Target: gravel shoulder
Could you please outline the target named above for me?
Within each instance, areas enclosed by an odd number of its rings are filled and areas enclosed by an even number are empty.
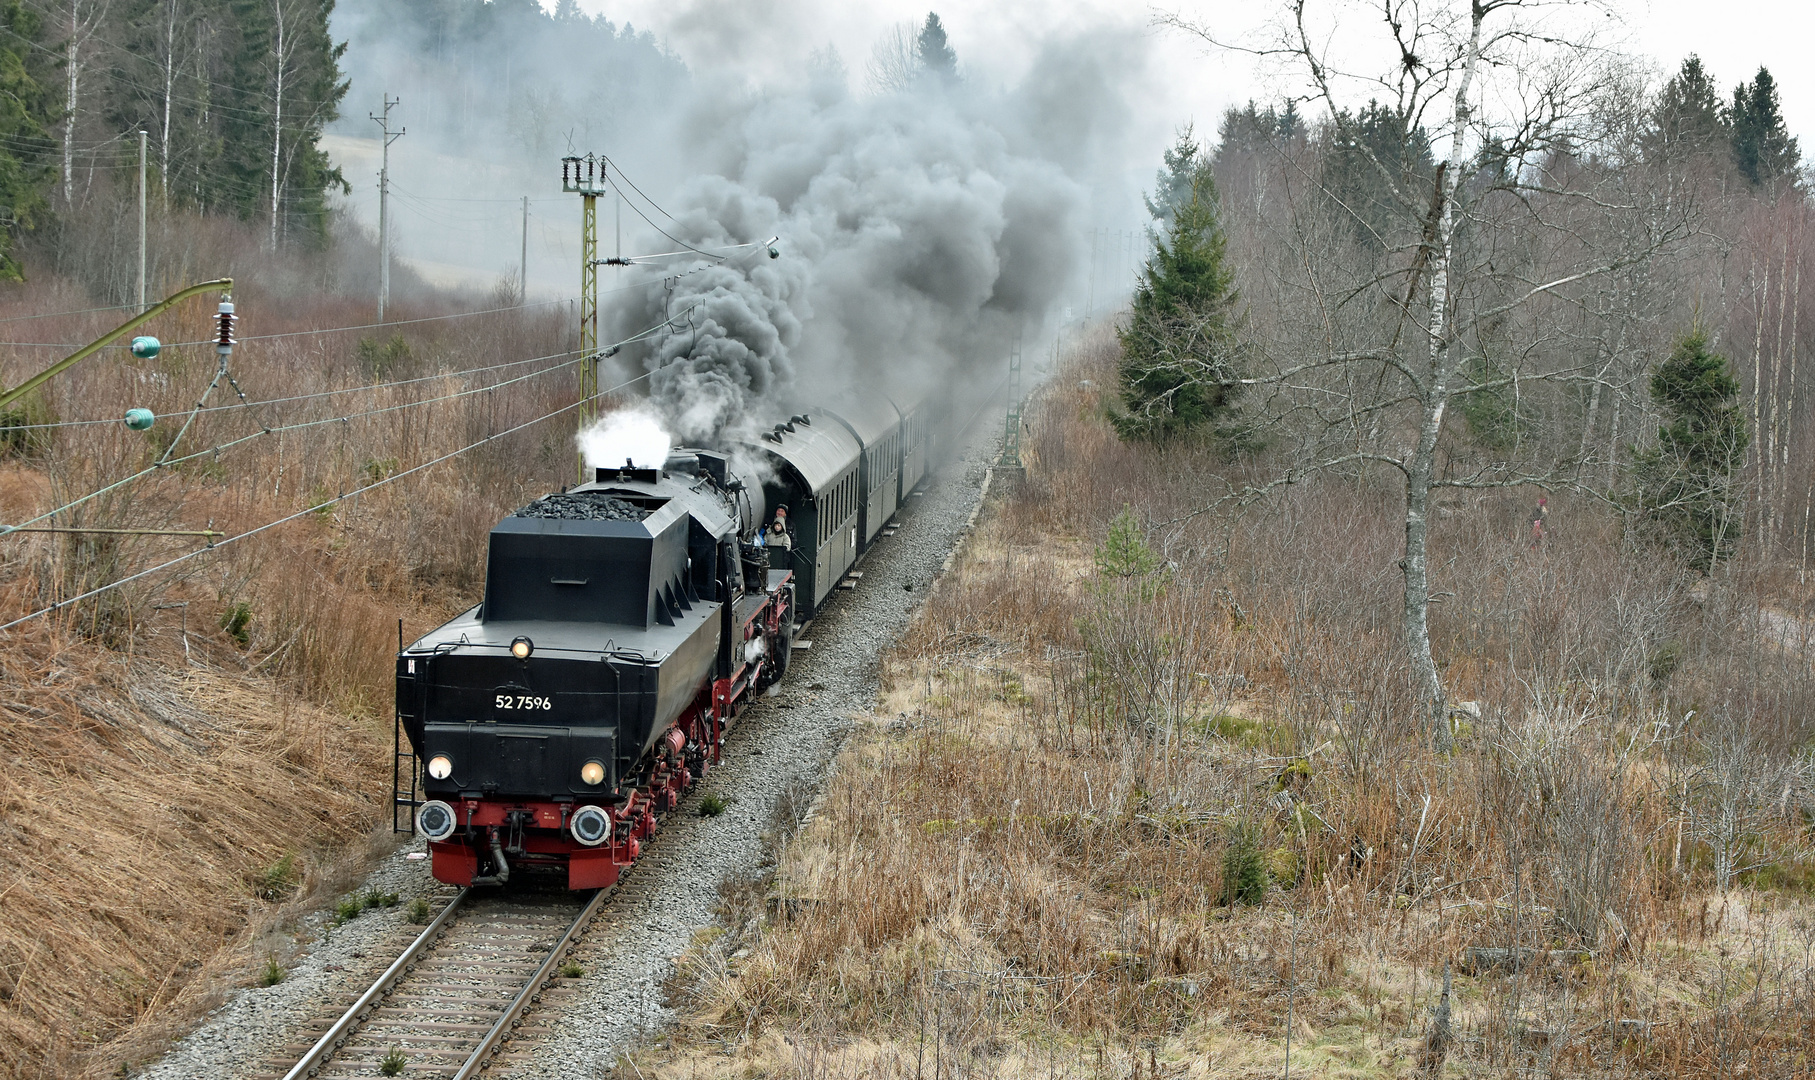
[[[701,786],[732,800],[724,814],[708,819],[677,812],[668,820],[650,852],[585,940],[588,974],[551,1022],[562,1033],[520,1056],[512,1055],[487,1072],[490,1077],[589,1078],[606,1075],[622,1051],[668,1023],[662,988],[698,930],[715,924],[719,882],[729,876],[757,871],[764,857],[763,835],[783,794],[817,789],[848,730],[877,703],[879,653],[901,634],[968,525],[979,500],[996,427],[985,418],[973,427],[965,447],[899,515],[900,532],[879,540],[860,568],[864,575],[856,589],[838,596],[802,636],[814,646],[795,653],[780,692],[749,707],[727,738],[726,760]],[[426,860],[408,858],[419,843],[388,856],[362,887],[400,894],[397,908],[374,909],[336,928],[331,911],[313,913],[296,926],[297,949],[280,984],[240,990],[159,1060],[133,1075],[157,1079],[265,1076],[304,1023],[351,1002],[418,931],[403,915],[410,899],[421,896],[438,906],[452,891],[430,878]]]

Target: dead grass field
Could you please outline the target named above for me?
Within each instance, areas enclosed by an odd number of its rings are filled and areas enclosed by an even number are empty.
[[[265,956],[254,944],[304,906],[348,886],[389,793],[372,766],[386,751],[389,732],[298,701],[273,682],[230,669],[218,643],[195,642],[200,666],[186,670],[100,653],[82,643],[51,639],[0,650],[0,714],[6,724],[6,768],[0,772],[0,832],[5,838],[0,874],[0,1047],[7,1076],[105,1075],[156,1050],[224,988],[244,984]]]
[[[1705,600],[1644,552],[1621,552],[1615,524],[1568,505],[1566,541],[1536,555],[1518,540],[1517,510],[1493,504],[1453,510],[1442,531],[1441,659],[1457,702],[1455,754],[1427,751],[1394,637],[1393,510],[1363,486],[1323,485],[1233,521],[1162,525],[1208,491],[1206,456],[1154,461],[1113,440],[1092,388],[1110,384],[1102,343],[1074,358],[1031,415],[1032,470],[1023,491],[994,505],[886,668],[886,693],[798,834],[778,819],[774,876],[725,886],[726,931],[701,936],[675,985],[686,1020],[670,1044],[636,1059],[641,1077],[1273,1077],[1308,1076],[1802,1076],[1815,1033],[1815,915],[1807,882],[1806,646],[1772,646],[1745,615],[1763,570],[1720,582]],[[1158,566],[1130,574],[1105,529],[1126,504]]]
[[[252,981],[274,952],[281,965],[297,913],[334,900],[388,843],[393,656],[399,630],[414,636],[477,598],[487,530],[506,511],[572,477],[571,413],[386,486],[0,634],[0,835],[0,1077],[106,1076],[153,1055],[229,988]],[[326,257],[269,260],[247,228],[205,221],[170,241],[187,280],[231,273],[242,324],[230,371],[250,406],[224,380],[195,419],[175,453],[199,455],[59,512],[45,526],[240,531],[282,518],[572,403],[574,369],[559,366],[573,333],[563,305],[441,320],[438,316],[510,304],[496,297],[398,296],[394,330],[309,333],[371,322],[371,303],[337,294]],[[98,423],[10,430],[0,441],[0,522],[19,524],[146,469],[168,447],[217,368],[208,331],[215,298],[196,299],[148,328],[168,344],[154,361],[110,351],[57,377],[0,424]],[[195,538],[26,533],[0,537],[0,623],[195,550]],[[114,324],[81,287],[51,277],[0,291],[0,319],[77,312],[10,323],[19,341],[86,342]],[[60,354],[54,350],[0,346],[0,385],[14,385]],[[151,432],[129,432],[117,418],[136,405],[160,415]],[[497,371],[474,370],[538,357],[552,359]]]

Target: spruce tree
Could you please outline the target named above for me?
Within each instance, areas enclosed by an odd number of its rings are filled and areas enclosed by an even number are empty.
[[[0,280],[22,280],[23,269],[10,250],[16,235],[41,223],[48,214],[47,190],[57,175],[53,157],[55,145],[48,128],[61,111],[45,88],[45,79],[52,74],[45,50],[41,47],[42,27],[39,17],[17,0],[3,0],[0,9],[0,89],[0,220],[7,224],[0,232]]]
[[[1142,272],[1129,322],[1119,333],[1123,354],[1120,371],[1123,413],[1115,421],[1123,438],[1163,442],[1204,430],[1231,410],[1237,388],[1233,272],[1226,262],[1226,238],[1219,224],[1216,191],[1208,166],[1188,127],[1166,157],[1168,168],[1160,173],[1161,189],[1149,202],[1150,209],[1166,230],[1154,238],[1154,252]],[[1181,192],[1169,185],[1179,176],[1189,181]]]
[[[1203,149],[1195,138],[1194,125],[1188,123],[1178,134],[1176,144],[1163,153],[1164,167],[1156,173],[1156,188],[1152,194],[1143,196],[1147,210],[1158,225],[1157,233],[1150,229],[1150,239],[1157,239],[1157,235],[1169,232],[1178,209],[1191,201],[1201,173],[1205,171]]]
[[[1647,151],[1654,155],[1680,152],[1693,154],[1710,152],[1731,138],[1718,89],[1697,55],[1691,54],[1683,62],[1677,74],[1666,82],[1653,105],[1644,138]]]
[[[1725,358],[1711,350],[1706,331],[1698,322],[1676,345],[1669,357],[1655,368],[1650,379],[1650,395],[1664,416],[1655,447],[1636,456],[1637,507],[1654,539],[1678,551],[1688,564],[1705,573],[1732,556],[1742,529],[1741,504],[1733,482],[1751,438],[1738,398],[1740,386]]]
[[[1429,135],[1398,110],[1371,100],[1361,111],[1341,114],[1323,166],[1325,191],[1337,202],[1336,212],[1351,223],[1361,243],[1377,250],[1405,240],[1400,233],[1407,222],[1399,192],[1430,192],[1436,168]]]
[[[949,45],[946,32],[937,13],[929,12],[925,23],[916,40],[915,54],[922,71],[946,82],[955,80],[957,74],[955,53]]]
[[[1730,114],[1732,146],[1735,165],[1753,186],[1761,186],[1794,174],[1799,164],[1797,140],[1789,135],[1782,116],[1777,88],[1768,70],[1761,67],[1751,84],[1741,84],[1735,89]]]

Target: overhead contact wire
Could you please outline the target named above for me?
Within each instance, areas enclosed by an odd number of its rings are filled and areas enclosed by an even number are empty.
[[[346,416],[313,420],[276,428],[264,429],[210,448],[158,463],[36,517],[13,526],[0,526],[0,537],[41,522],[158,471],[239,446],[270,434],[340,422],[491,391],[570,366],[586,358],[576,357],[570,360],[502,382],[465,390],[437,398],[420,400]],[[690,314],[694,307],[690,306],[686,311],[666,319],[608,347],[601,354],[644,339],[673,324],[675,319]],[[594,395],[602,397],[629,387],[649,377],[650,371]]]
[[[245,403],[254,407],[282,404],[392,388],[451,378],[456,378],[570,356],[574,350],[567,350],[559,353],[481,367],[441,372],[437,374],[343,388],[307,394],[268,399],[253,400]],[[2,426],[6,430],[48,429],[120,423],[118,416],[101,419],[59,421],[36,424],[10,424]],[[225,406],[213,406],[199,410],[204,414],[239,408],[238,404]]]
[[[44,607],[0,626],[1,632],[128,584],[231,544],[311,514],[429,468],[494,441],[578,408],[584,402],[576,400],[553,411],[372,483],[286,516],[223,539],[129,576]],[[645,373],[603,392],[614,393],[648,377]]]

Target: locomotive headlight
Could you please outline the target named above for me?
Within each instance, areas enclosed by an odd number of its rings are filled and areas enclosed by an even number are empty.
[[[427,769],[429,775],[433,778],[439,780],[444,780],[451,776],[452,770],[452,763],[450,757],[445,754],[437,754],[429,761]]]
[[[457,824],[456,813],[450,805],[440,800],[432,800],[423,804],[417,814],[416,820],[418,831],[431,841],[440,841],[453,833]]]
[[[596,786],[602,783],[605,777],[605,770],[603,764],[596,760],[589,760],[581,767],[580,774],[583,783],[589,786]]]
[[[528,636],[517,636],[511,644],[511,654],[519,660],[527,660],[533,654],[533,643]]]
[[[569,823],[570,832],[578,842],[589,847],[597,846],[609,836],[611,827],[610,819],[603,810],[596,806],[588,805],[580,808],[575,812]]]

